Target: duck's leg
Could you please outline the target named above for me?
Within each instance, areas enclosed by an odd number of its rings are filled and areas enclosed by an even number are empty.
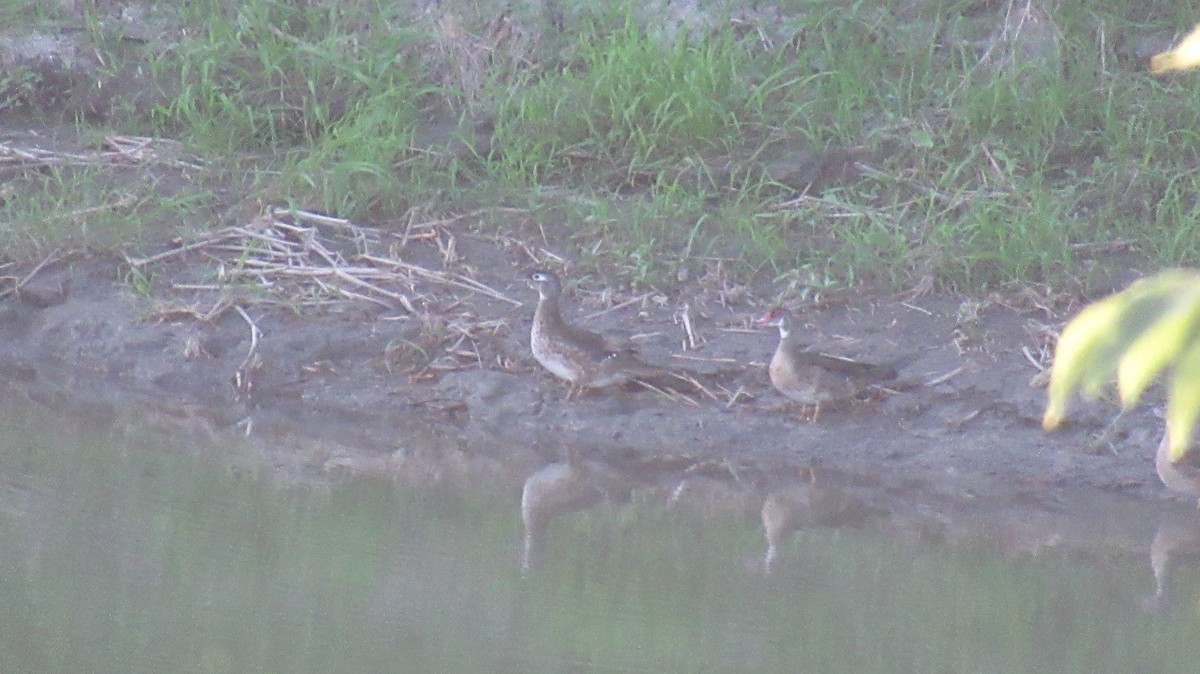
[[[790,409],[790,416],[798,421],[810,423],[815,423],[819,420],[821,411],[820,404],[811,404],[791,402],[785,405],[780,409]]]

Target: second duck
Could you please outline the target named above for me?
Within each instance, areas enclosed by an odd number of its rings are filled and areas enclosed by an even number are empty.
[[[863,362],[808,350],[794,329],[792,314],[781,308],[775,308],[757,319],[756,324],[778,328],[780,340],[769,365],[769,376],[774,387],[787,398],[803,405],[815,407],[813,421],[819,417],[822,404],[853,398],[872,386],[896,380],[898,374],[894,366]]]

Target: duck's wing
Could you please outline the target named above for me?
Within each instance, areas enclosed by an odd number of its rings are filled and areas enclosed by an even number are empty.
[[[567,340],[589,358],[596,362],[601,362],[625,355],[636,356],[636,352],[631,345],[622,345],[598,333],[569,324],[564,326],[564,334]]]
[[[850,379],[868,381],[885,381],[896,378],[898,374],[894,366],[886,364],[878,364],[817,352],[800,349],[791,349],[790,355],[797,366],[817,367]]]

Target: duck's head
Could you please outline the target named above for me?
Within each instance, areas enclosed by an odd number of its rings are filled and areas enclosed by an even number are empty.
[[[772,309],[756,319],[755,324],[764,327],[775,327],[779,329],[781,338],[786,337],[791,330],[792,322],[792,318],[789,312],[781,307],[777,307]]]
[[[542,298],[557,298],[561,293],[561,282],[557,275],[552,272],[545,270],[540,269],[530,272],[527,278],[527,282],[531,288],[536,289]]]

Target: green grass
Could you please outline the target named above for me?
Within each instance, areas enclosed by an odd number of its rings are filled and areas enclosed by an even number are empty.
[[[188,230],[178,225],[171,227],[163,224],[186,221],[206,211],[212,195],[200,188],[174,194],[156,184],[127,177],[116,180],[110,166],[71,167],[51,165],[25,182],[5,200],[5,217],[0,222],[0,239],[5,242],[6,254],[13,257],[34,259],[47,255],[52,250],[74,250],[82,248],[120,249],[150,240],[188,234]]]
[[[337,131],[339,121],[371,104],[394,105],[402,97],[419,98],[409,75],[414,66],[405,57],[414,54],[412,30],[391,27],[383,7],[369,3],[340,3],[336,6],[263,0],[244,4],[208,0],[181,6],[184,22],[196,24],[195,37],[183,40],[153,61],[156,71],[179,90],[169,105],[155,111],[164,131],[173,130],[207,146],[227,150],[276,150],[305,145],[318,145]],[[411,126],[412,119],[400,120]]]
[[[40,0],[10,0],[0,5],[0,25],[9,26],[43,26],[66,18],[67,14],[65,3],[47,2]]]
[[[696,44],[680,36],[667,45],[627,22],[614,32],[585,36],[578,46],[571,66],[550,72],[520,88],[513,88],[499,105],[494,161],[500,171],[512,172],[531,181],[558,181],[571,174],[575,164],[593,165],[616,172],[619,177],[630,180],[639,172],[654,174],[675,167],[684,160],[722,152],[740,144],[744,126],[760,122],[763,90],[738,70],[754,63],[727,34]]]
[[[497,205],[526,207],[550,239],[545,243],[589,271],[607,270],[636,285],[663,285],[718,258],[729,271],[772,278],[905,288],[927,275],[945,290],[980,291],[1015,280],[1049,282],[1072,274],[1106,243],[1119,239],[1149,264],[1199,263],[1194,169],[1200,130],[1200,72],[1154,79],[1132,55],[1141,38],[1168,37],[1200,20],[1194,7],[1119,10],[1098,2],[1058,5],[1025,30],[1019,58],[1005,61],[1005,45],[990,39],[1003,24],[1004,8],[966,0],[907,3],[786,2],[782,17],[671,33],[647,22],[635,5],[591,11],[587,3],[567,3],[558,33],[542,17],[519,15],[524,39],[505,39],[484,5],[416,20],[388,2],[362,0],[342,3],[208,0],[171,4],[181,39],[147,58],[166,95],[163,104],[127,123],[132,129],[181,139],[215,161],[242,162],[248,153],[273,172],[244,198],[301,204],[372,221],[398,221],[407,212],[462,212]],[[840,147],[871,170],[798,199],[805,183],[777,168]],[[54,239],[55,233],[8,226],[3,237]],[[510,234],[506,218],[485,216],[481,229]],[[30,3],[7,10],[28,22],[44,20]],[[93,18],[98,45],[106,28]],[[990,46],[995,62],[979,62]]]

